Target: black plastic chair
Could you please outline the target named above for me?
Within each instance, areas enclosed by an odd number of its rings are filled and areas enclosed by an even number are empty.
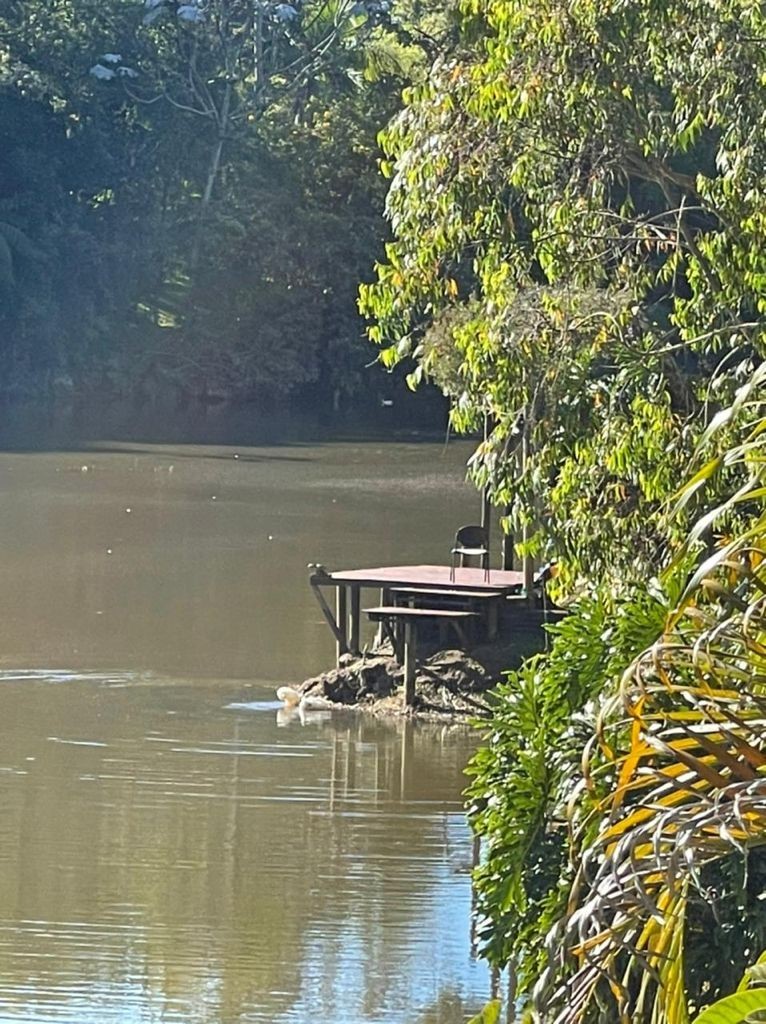
[[[489,557],[489,540],[488,531],[485,527],[478,525],[466,525],[458,529],[451,553],[452,558],[451,562],[450,581],[454,583],[457,558],[460,558],[460,567],[464,566],[464,557],[480,557],[484,571],[484,578],[488,583],[490,578]]]

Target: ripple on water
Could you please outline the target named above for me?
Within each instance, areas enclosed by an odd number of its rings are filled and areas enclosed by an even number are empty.
[[[233,684],[138,679],[137,686],[93,686],[119,677],[82,674],[39,698],[40,673],[18,675],[3,692],[8,714],[0,715],[0,864],[0,1024],[124,1024],[161,1020],[167,1024],[314,1024],[400,1024],[432,1009],[428,1024],[453,1024],[479,1008],[490,987],[486,970],[469,957],[470,886],[463,867],[470,859],[470,839],[461,812],[462,769],[473,742],[409,723],[357,719],[326,720],[288,731],[278,727],[272,702],[255,700],[260,712],[232,706],[241,690]],[[440,1009],[446,988],[459,1013]]]

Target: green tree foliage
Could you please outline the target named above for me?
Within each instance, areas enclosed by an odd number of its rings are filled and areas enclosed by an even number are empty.
[[[733,988],[740,972],[766,940],[762,895],[766,872],[766,728],[763,717],[764,660],[766,656],[764,464],[766,364],[761,364],[704,441],[721,443],[718,474],[738,464],[743,483],[734,488],[706,476],[711,499],[653,596],[638,591],[617,600],[584,602],[556,633],[550,656],[535,659],[501,688],[486,747],[474,759],[470,811],[476,830],[487,839],[486,855],[476,877],[487,954],[498,963],[512,962],[523,993],[533,994],[541,1020],[562,1023],[609,1020],[687,1024],[690,1015]],[[712,554],[691,555],[711,526],[719,539]],[[700,487],[698,473],[682,490],[679,504]]]
[[[508,676],[473,772],[468,808],[486,854],[476,878],[483,948],[497,964],[511,963],[542,1022],[687,1022],[691,1014],[727,991],[764,941],[766,918],[759,898],[764,862],[763,593],[764,317],[763,177],[766,164],[766,21],[762,5],[742,0],[574,0],[464,0],[461,38],[437,62],[430,78],[408,89],[406,107],[385,135],[393,242],[360,301],[388,366],[414,356],[413,384],[431,377],[449,394],[457,429],[491,426],[472,463],[478,484],[489,484],[513,531],[538,524],[527,551],[549,551],[560,559],[559,594],[573,601],[571,617],[554,632],[551,651]]]
[[[392,177],[388,208],[395,234],[375,284],[362,291],[362,308],[376,321],[371,332],[389,365],[412,352],[419,362],[413,380],[432,375],[453,398],[453,421],[458,428],[476,428],[486,414],[495,428],[475,460],[477,480],[491,482],[498,505],[510,504],[513,527],[534,516],[545,522],[545,538],[565,560],[564,580],[583,572],[622,579],[659,569],[669,538],[659,516],[710,411],[726,403],[763,348],[760,188],[764,100],[761,7],[751,3],[529,3],[480,0],[464,3],[464,41],[438,63],[430,79],[408,90],[408,105],[385,136]],[[520,474],[517,457],[526,444],[530,454]]]
[[[476,876],[479,911],[479,938],[492,962],[503,964],[513,957],[517,968],[522,968],[522,991],[527,979],[535,979],[546,957],[540,934],[554,922],[571,877],[567,867],[568,852],[563,817],[587,740],[593,735],[597,698],[626,665],[657,638],[669,609],[668,599],[657,586],[655,591],[607,610],[601,601],[584,599],[576,613],[551,629],[552,644],[550,654],[533,657],[498,689],[499,702],[487,743],[474,758],[469,772],[476,778],[468,791],[470,820],[475,831],[488,839],[485,859]]]
[[[398,4],[313,0],[291,4],[221,0],[205,5],[130,0],[11,1],[0,9],[0,125],[5,143],[0,152],[0,365],[4,393],[80,389],[105,393],[167,391],[181,395],[278,396],[298,390],[320,403],[350,395],[370,360],[356,303],[356,283],[381,250],[383,189],[377,174],[377,130],[397,108],[402,85],[423,74],[428,50],[450,27],[424,0],[399,0]]]

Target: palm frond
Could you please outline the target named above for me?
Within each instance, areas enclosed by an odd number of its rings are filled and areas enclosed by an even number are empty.
[[[651,1020],[655,1024],[687,1024],[691,1011],[684,981],[684,927],[691,891],[704,892],[703,870],[716,861],[766,844],[766,514],[762,511],[766,470],[766,435],[762,386],[766,371],[759,370],[737,399],[737,415],[744,424],[744,439],[725,454],[720,463],[747,470],[747,482],[704,517],[708,526],[725,523],[736,505],[749,504],[749,521],[736,538],[723,541],[694,574],[678,607],[668,618],[664,635],[637,659],[625,675],[618,695],[603,708],[598,739],[586,766],[590,774],[613,780],[595,809],[585,813],[573,808],[571,826],[581,853],[567,913],[549,936],[550,964],[535,993],[548,1021],[570,1024],[590,1019],[594,1005],[612,1005],[611,1021]]]

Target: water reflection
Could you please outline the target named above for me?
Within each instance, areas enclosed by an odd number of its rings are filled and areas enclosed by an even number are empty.
[[[2,566],[5,583],[0,598],[0,1021],[69,1024],[232,1024],[236,1022],[451,1024],[479,1008],[491,987],[484,968],[469,958],[470,842],[460,809],[461,773],[474,739],[460,732],[332,714],[277,722],[276,684],[298,681],[332,662],[334,643],[306,585],[306,563],[321,558],[328,566],[443,561],[457,524],[475,515],[476,496],[462,485],[466,448],[409,444],[290,445],[273,449],[105,443],[78,450],[0,453]]]
[[[429,1024],[451,1024],[479,1007],[490,989],[485,969],[468,958],[470,842],[460,811],[461,772],[474,737],[453,729],[332,714],[279,726],[270,690],[220,682],[181,683],[147,677],[57,678],[54,686],[40,672],[22,679],[0,675],[0,912],[0,1021],[103,1023],[134,1021],[203,1022],[398,1022],[421,1018]]]

